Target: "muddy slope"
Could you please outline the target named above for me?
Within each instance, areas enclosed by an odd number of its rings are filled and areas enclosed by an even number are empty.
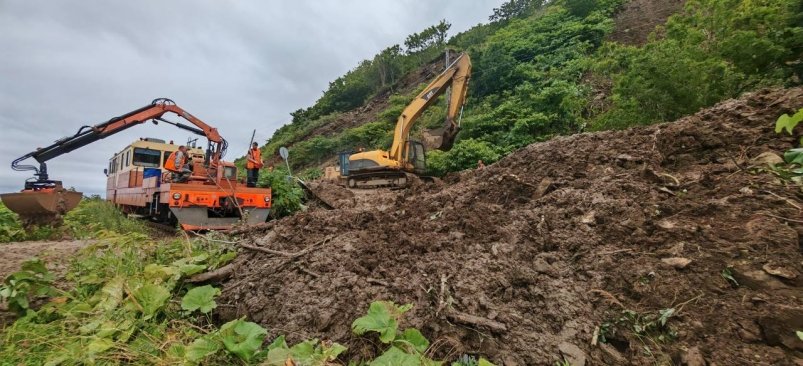
[[[685,0],[631,0],[624,4],[621,9],[616,15],[614,19],[615,25],[613,33],[609,37],[610,40],[624,44],[641,46],[648,41],[649,34],[655,30],[657,26],[663,25],[670,16],[680,11],[683,7]]]
[[[415,305],[402,324],[419,328],[434,342],[433,353],[441,357],[465,353],[486,355],[501,365],[553,364],[563,356],[596,364],[693,364],[793,364],[803,356],[803,344],[793,332],[803,329],[803,241],[801,188],[785,185],[770,173],[753,173],[754,158],[767,151],[780,152],[792,146],[792,139],[774,134],[773,124],[778,115],[803,106],[803,88],[757,93],[723,103],[676,122],[622,131],[575,135],[529,146],[484,169],[453,176],[440,186],[417,187],[403,191],[377,191],[375,196],[343,192],[328,194],[339,210],[313,210],[278,221],[270,232],[252,232],[243,242],[289,253],[304,253],[294,259],[245,249],[237,260],[240,269],[224,286],[219,314],[224,318],[246,315],[268,328],[271,336],[286,334],[291,341],[314,337],[331,339],[349,345],[351,358],[376,352],[375,343],[351,336],[350,322],[365,312],[370,301],[384,299]],[[645,326],[664,309],[675,309],[662,328],[636,334],[634,320]],[[591,345],[595,332],[599,345]]]

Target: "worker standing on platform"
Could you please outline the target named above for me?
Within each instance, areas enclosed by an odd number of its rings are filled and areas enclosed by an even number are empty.
[[[172,172],[172,182],[179,183],[186,182],[189,178],[192,172],[188,163],[188,159],[187,148],[184,146],[179,146],[178,150],[173,152],[168,158],[164,166],[166,169]]]
[[[257,142],[253,142],[252,146],[247,155],[247,162],[246,166],[247,172],[247,178],[246,182],[248,187],[256,187],[259,177],[259,169],[263,167],[264,163],[261,158],[261,152]]]

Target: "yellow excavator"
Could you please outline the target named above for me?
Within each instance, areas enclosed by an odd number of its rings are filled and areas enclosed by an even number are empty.
[[[410,181],[409,174],[422,175],[426,173],[426,164],[424,143],[410,139],[410,131],[424,111],[430,106],[451,86],[445,123],[437,149],[447,151],[451,148],[459,130],[459,121],[465,101],[471,70],[471,61],[467,53],[461,54],[419,94],[406,107],[398,118],[395,128],[393,142],[389,151],[379,150],[369,151],[352,154],[341,154],[339,159],[340,173],[346,181],[347,186],[351,188],[368,188],[384,186],[405,187]]]

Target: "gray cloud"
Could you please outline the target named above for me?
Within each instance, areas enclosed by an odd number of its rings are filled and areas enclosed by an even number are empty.
[[[0,171],[0,191],[18,191],[29,174],[11,171],[7,164],[16,157],[76,131],[83,124],[95,124],[147,104],[156,97],[169,97],[198,117],[217,127],[230,142],[229,159],[243,154],[252,129],[257,129],[257,138],[262,142],[289,119],[289,112],[312,104],[331,81],[391,44],[402,43],[406,36],[445,18],[453,24],[451,35],[484,21],[501,0],[439,0],[424,2],[412,0],[308,1],[179,0],[169,1],[65,1],[0,0]],[[102,193],[106,187],[102,171],[111,155],[135,139],[149,135],[184,142],[188,135],[170,126],[148,124],[134,128],[49,162],[50,175],[87,193]]]

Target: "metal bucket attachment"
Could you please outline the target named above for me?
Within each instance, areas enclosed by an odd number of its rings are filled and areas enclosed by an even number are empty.
[[[61,222],[61,216],[73,209],[80,203],[83,195],[81,192],[68,191],[60,187],[46,190],[31,190],[13,193],[0,194],[0,198],[5,205],[12,211],[18,214],[24,226],[37,225],[59,225]]]
[[[460,128],[452,125],[448,127],[433,129],[425,129],[423,135],[424,144],[428,150],[433,150],[435,149],[445,151],[449,151],[454,144],[458,132]]]

